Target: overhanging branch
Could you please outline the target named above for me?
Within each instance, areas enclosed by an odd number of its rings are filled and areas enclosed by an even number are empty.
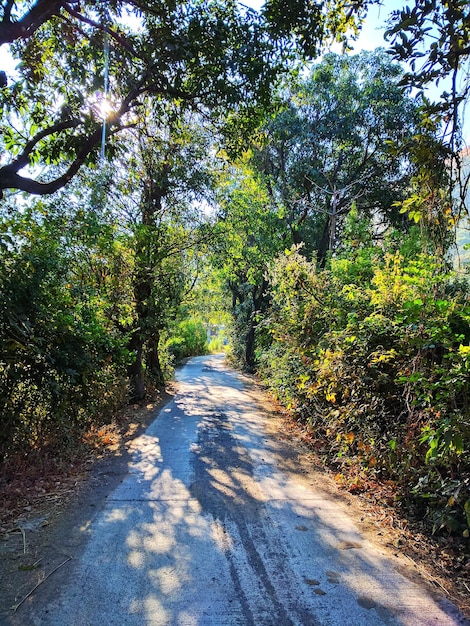
[[[29,141],[27,143],[21,154],[8,166],[12,171],[17,172],[21,169],[29,164],[29,157],[38,143],[43,139],[54,134],[61,132],[68,129],[75,128],[80,124],[79,120],[69,120],[67,121],[58,122],[47,128],[40,131]]]
[[[66,3],[62,0],[39,0],[18,20],[11,20],[11,10],[14,3],[10,1],[6,3],[2,19],[0,22],[0,45],[11,43],[17,40],[30,38],[38,28],[52,17],[59,14],[61,9]],[[68,4],[76,4],[79,0],[69,0]]]
[[[109,27],[103,24],[96,22],[77,11],[67,4],[63,6],[67,12],[78,20],[110,35],[120,46],[128,51],[135,57],[139,57],[135,49],[130,44],[127,38]]]
[[[95,145],[99,143],[102,132],[101,124],[84,142],[81,149],[74,160],[65,173],[52,181],[46,182],[42,182],[22,176],[18,173],[17,161],[4,167],[0,168],[0,194],[4,189],[13,188],[29,193],[37,195],[43,195],[52,194],[67,184],[78,171],[83,164]]]
[[[95,146],[100,143],[103,130],[103,124],[99,124],[91,133],[83,137],[80,148],[72,162],[64,174],[49,182],[40,181],[20,175],[18,172],[29,164],[29,156],[41,140],[54,134],[78,127],[82,123],[77,119],[58,122],[38,132],[25,146],[19,157],[10,163],[0,168],[0,200],[3,196],[3,190],[11,188],[37,195],[45,195],[53,193],[65,186],[79,170]],[[118,110],[107,120],[108,134],[113,135],[125,128],[121,123],[121,118],[129,111],[132,104],[146,89],[146,74],[134,87],[123,100]]]

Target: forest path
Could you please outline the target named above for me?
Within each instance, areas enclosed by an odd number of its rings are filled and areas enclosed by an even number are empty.
[[[291,625],[348,626],[433,626],[446,626],[467,623],[451,605],[434,599],[412,571],[397,568],[398,559],[362,535],[347,506],[305,475],[284,448],[282,441],[269,430],[270,415],[260,406],[247,378],[225,367],[222,355],[192,358],[178,373],[179,392],[142,436],[135,438],[127,477],[107,497],[83,530],[88,535],[83,550],[61,569],[61,577],[45,580],[39,599],[21,606],[21,623],[39,626],[142,626],[287,626]]]

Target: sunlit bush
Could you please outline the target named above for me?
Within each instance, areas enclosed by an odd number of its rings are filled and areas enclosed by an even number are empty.
[[[202,322],[191,320],[183,320],[172,330],[171,337],[165,342],[166,350],[178,361],[183,358],[205,354],[208,352],[207,333],[205,326]]]
[[[346,259],[339,254],[324,270],[304,258],[299,249],[293,249],[280,257],[271,269],[270,278],[273,291],[273,302],[269,316],[263,325],[271,332],[272,343],[260,356],[260,374],[279,400],[306,424],[327,458],[346,477],[353,476],[356,489],[360,487],[357,477],[393,480],[406,502],[431,520],[435,530],[444,527],[451,531],[468,533],[470,519],[470,423],[468,391],[470,366],[470,309],[467,305],[468,286],[443,271],[442,261],[415,254],[408,258],[398,250],[363,248],[361,253],[348,250]]]

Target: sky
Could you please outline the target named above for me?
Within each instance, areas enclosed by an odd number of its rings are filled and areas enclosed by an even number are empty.
[[[354,45],[355,51],[363,50],[372,50],[378,47],[386,45],[383,37],[386,27],[385,23],[391,12],[402,7],[405,2],[400,0],[384,0],[383,6],[374,5],[369,8],[365,22],[358,41]]]

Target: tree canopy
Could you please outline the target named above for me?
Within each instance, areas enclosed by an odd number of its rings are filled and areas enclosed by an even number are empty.
[[[104,127],[112,154],[114,137],[119,136],[123,128],[133,123],[133,115],[143,95],[152,94],[160,101],[176,98],[189,107],[217,114],[234,141],[233,114],[243,118],[236,131],[250,134],[259,122],[260,108],[271,103],[275,81],[299,52],[305,57],[314,57],[326,42],[335,39],[344,43],[356,35],[372,1],[361,0],[327,3],[302,0],[290,3],[269,0],[259,13],[236,2],[210,2],[199,0],[182,3],[141,0],[117,0],[96,6],[94,1],[27,1],[1,0],[0,44],[7,45],[18,64],[18,75],[2,74],[0,103],[5,156],[0,165],[0,192],[10,188],[42,195],[52,193],[66,184],[84,164],[95,162]],[[455,137],[461,117],[459,113],[468,91],[468,8],[463,0],[452,0],[443,4],[434,0],[416,0],[414,7],[393,11],[388,32],[395,57],[410,62],[412,70],[403,77],[404,83],[418,87],[451,76],[451,83],[440,102],[429,108],[430,113],[448,121]],[[104,86],[109,65],[109,88]]]
[[[313,65],[308,75],[290,83],[284,90],[285,108],[267,123],[265,143],[256,160],[265,175],[274,201],[283,212],[295,243],[305,242],[308,250],[317,249],[321,257],[336,249],[342,222],[354,203],[363,215],[374,216],[377,225],[382,224],[382,229],[400,219],[396,203],[404,197],[412,172],[408,145],[418,131],[418,105],[398,86],[404,71],[381,50],[363,53],[353,56],[328,55],[320,63]]]
[[[11,188],[37,194],[49,194],[64,186],[76,173],[81,166],[96,159],[96,147],[101,139],[105,122],[108,140],[133,123],[142,96],[151,94],[157,103],[175,99],[185,106],[205,112],[243,112],[251,119],[255,119],[256,107],[269,103],[273,81],[284,57],[277,45],[270,39],[257,13],[248,9],[241,9],[235,2],[112,2],[98,9],[95,2],[19,3],[5,0],[0,31],[4,33],[4,41],[14,40],[10,50],[19,63],[19,78],[8,77],[8,84],[1,89],[1,107],[4,148],[10,156],[0,167],[0,190]],[[109,89],[103,104],[105,72],[109,72]],[[126,12],[134,15],[134,26],[126,23]]]

